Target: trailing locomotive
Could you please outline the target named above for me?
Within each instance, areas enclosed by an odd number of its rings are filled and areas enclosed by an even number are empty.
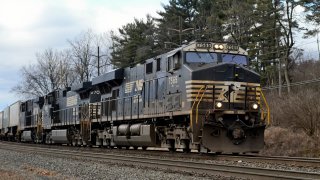
[[[181,149],[187,152],[191,150],[234,153],[257,152],[264,147],[264,131],[268,115],[262,108],[266,102],[261,91],[259,74],[249,69],[247,52],[238,46],[225,43],[199,42],[195,41],[131,67],[117,69],[95,78],[90,82],[86,82],[61,90],[54,91],[45,96],[19,103],[19,109],[9,114],[19,114],[19,123],[12,126],[4,125],[7,119],[7,109],[0,113],[2,139],[13,139],[24,142],[51,143],[78,145],[91,145],[122,148],[155,147],[167,148],[171,150]]]

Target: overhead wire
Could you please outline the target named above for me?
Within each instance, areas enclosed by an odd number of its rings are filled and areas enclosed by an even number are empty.
[[[314,79],[302,81],[291,83],[290,83],[289,87],[304,85],[309,84],[316,83],[320,82],[320,78],[315,78],[317,79]],[[279,89],[281,87],[287,87],[289,86],[285,84],[280,86],[279,85],[275,86],[273,86],[263,87],[262,90],[268,90]]]

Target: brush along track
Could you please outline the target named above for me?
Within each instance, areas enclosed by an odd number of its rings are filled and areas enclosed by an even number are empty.
[[[165,170],[169,170],[180,171],[198,174],[216,175],[238,177],[244,178],[263,179],[273,179],[277,178],[286,179],[320,179],[320,174],[316,173],[312,173],[289,171],[268,169],[247,167],[234,166],[230,165],[221,165],[181,160],[166,159],[159,157],[139,157],[131,155],[122,155],[111,153],[99,153],[86,151],[86,152],[75,150],[64,150],[56,148],[32,147],[18,144],[4,143],[0,142],[0,148],[15,151],[29,153],[34,153],[64,158],[78,158],[86,160],[109,162],[118,163],[129,165],[158,168]]]

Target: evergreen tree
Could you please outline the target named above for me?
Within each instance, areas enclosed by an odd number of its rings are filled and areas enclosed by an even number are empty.
[[[225,0],[218,0],[214,1],[210,0],[203,0],[199,2],[199,9],[198,7],[199,12],[196,16],[196,22],[195,20],[196,27],[196,31],[197,39],[208,40],[219,42],[222,42],[224,37],[227,33],[225,29],[224,24],[226,19],[226,15],[224,10],[226,9],[225,2]]]
[[[316,26],[316,28],[312,29],[307,29],[306,34],[305,32],[306,37],[310,36],[314,36],[320,32],[319,28],[320,24],[320,1],[316,0],[302,0],[302,4],[305,8],[306,15],[306,19],[309,23],[310,22]]]
[[[119,30],[119,36],[113,32],[111,36],[112,41],[111,54],[112,60],[111,58],[111,62],[116,68],[130,66],[143,61],[154,56],[155,56],[156,43],[155,42],[155,25],[153,19],[148,14],[146,22],[142,20],[135,19],[133,23],[129,23],[121,28]]]
[[[186,39],[188,42],[195,39],[194,33],[195,27],[194,20],[195,22],[195,17],[197,13],[198,4],[198,0],[170,0],[168,5],[163,5],[164,11],[157,12],[161,18],[155,18],[158,25],[157,30],[157,38],[160,47],[159,52],[163,52],[175,47],[180,46]]]
[[[302,0],[302,3],[305,8],[305,12],[307,12],[306,19],[311,22],[313,22],[318,25],[320,25],[320,1],[318,0]]]
[[[112,58],[111,62],[117,67],[129,66],[145,60],[156,55],[168,51],[181,45],[185,39],[189,42],[193,40],[213,41],[218,42],[225,41],[232,42],[247,50],[253,66],[262,76],[262,81],[263,85],[274,85],[282,81],[279,75],[279,62],[286,67],[281,69],[285,77],[285,81],[289,84],[290,79],[289,74],[289,68],[291,63],[290,56],[294,44],[293,37],[293,30],[298,28],[298,24],[292,15],[293,9],[298,6],[299,1],[291,0],[278,0],[274,1],[266,0],[245,0],[241,1],[237,0],[170,0],[168,4],[163,6],[163,11],[157,12],[160,17],[152,19],[149,15],[146,22],[135,19],[133,23],[128,24],[119,29],[120,35],[113,34],[112,37],[113,42],[111,54]],[[316,11],[311,8],[312,12]]]
[[[254,27],[251,33],[251,40],[248,46],[248,50],[249,56],[253,59],[252,64],[256,71],[260,73],[262,77],[262,84],[267,85],[275,85],[276,81],[278,57],[277,49],[279,44],[281,34],[280,29],[277,25],[278,12],[277,12],[275,4],[269,0],[259,0],[256,4],[253,15]]]

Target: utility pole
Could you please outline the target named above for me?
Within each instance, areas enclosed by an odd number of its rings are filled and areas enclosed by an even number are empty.
[[[320,53],[319,40],[319,29],[317,32],[317,41],[318,55],[318,59],[320,62]]]
[[[277,31],[278,30],[277,27],[277,15],[278,17],[277,9],[278,3],[276,0],[274,3],[274,7],[276,10],[274,16],[274,28],[275,32],[274,30],[275,36],[275,46],[277,47],[276,56],[276,57],[278,61],[278,81],[279,87],[278,91],[279,97],[282,97],[282,86],[281,82],[282,84],[281,71],[281,61],[279,49],[280,48],[279,45],[280,44],[279,41],[277,34],[278,34]]]
[[[179,16],[179,35],[180,47],[182,43],[182,26],[181,23],[182,25],[181,20],[181,16]]]
[[[99,49],[99,45],[97,48],[97,54],[98,52],[97,58],[97,62],[98,60],[97,64],[98,70],[97,68],[98,72],[98,77],[100,74],[100,58]]]
[[[187,31],[190,30],[194,30],[194,28],[190,28],[182,29],[182,19],[180,15],[179,18],[179,29],[169,28],[167,29],[170,30],[175,31],[179,33],[179,39],[180,43],[179,41],[180,47],[182,44],[182,33]]]
[[[278,70],[279,78],[278,76],[279,86],[279,97],[283,96],[282,95],[282,86],[281,82],[282,84],[281,71],[281,62],[280,57],[278,57],[278,61],[279,67],[278,65]]]
[[[86,79],[87,77],[86,81],[89,81],[89,66],[87,66],[86,69],[87,70],[86,75]],[[87,50],[86,48],[88,54],[89,52],[89,44],[87,44]],[[88,63],[89,63],[89,62],[88,61]]]
[[[100,65],[100,57],[107,56],[106,54],[104,55],[100,55],[100,49],[98,45],[97,50],[97,55],[91,54],[91,56],[93,56],[97,58],[97,68],[98,76],[100,76],[100,67],[103,67],[101,66]]]

